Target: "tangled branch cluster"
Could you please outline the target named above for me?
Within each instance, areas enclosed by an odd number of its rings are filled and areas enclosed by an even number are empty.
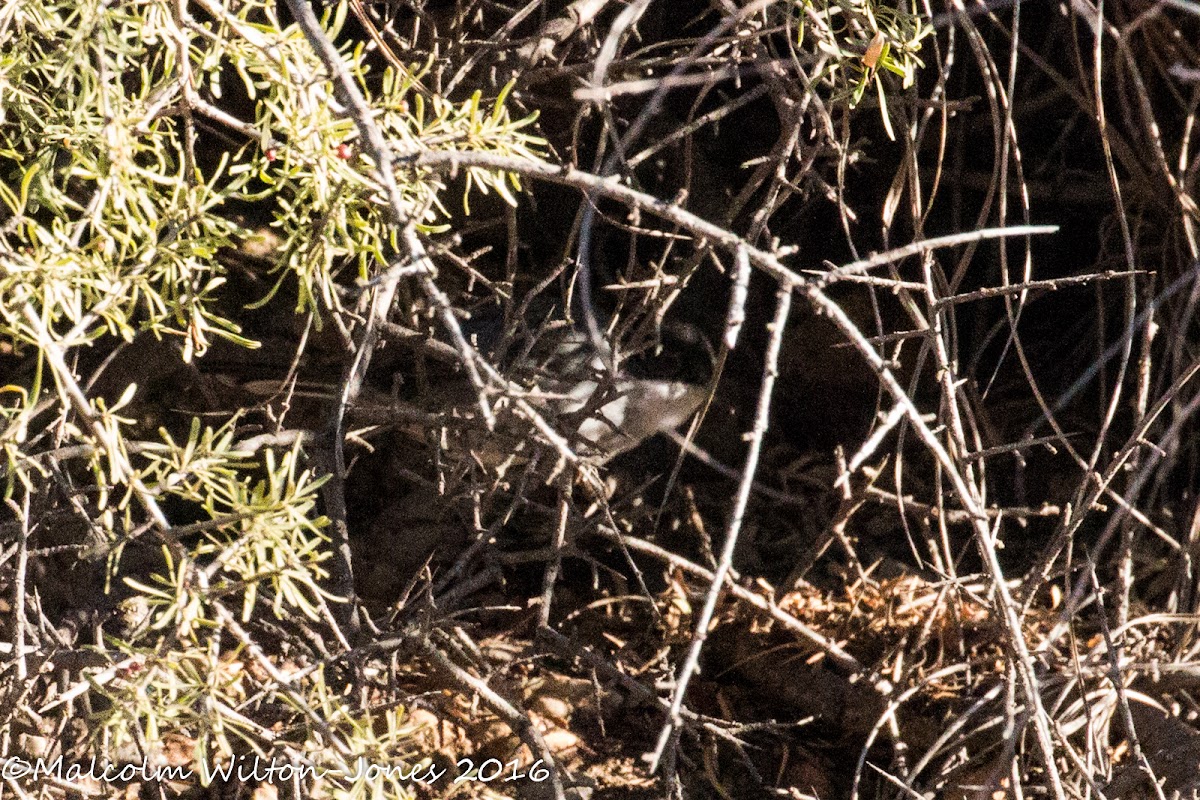
[[[1194,753],[1195,476],[1197,207],[1195,4],[947,4],[757,0],[688,8],[664,2],[398,3],[237,0],[17,0],[0,7],[0,434],[7,519],[0,523],[0,585],[5,589],[0,767],[36,758],[209,767],[254,757],[310,770],[274,791],[357,798],[434,791],[580,798],[597,789],[674,796],[1195,796],[1200,783],[1170,766],[1169,746]],[[2,779],[23,795],[111,795],[128,788],[45,774],[26,781]],[[133,788],[170,794],[195,789],[188,778]],[[428,790],[412,777],[421,772],[458,782]],[[408,769],[362,777],[362,763]]]

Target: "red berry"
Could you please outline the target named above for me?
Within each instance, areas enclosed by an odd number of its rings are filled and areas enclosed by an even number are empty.
[[[336,154],[339,159],[344,160],[349,160],[352,154],[351,147],[345,143],[340,143],[336,149]]]

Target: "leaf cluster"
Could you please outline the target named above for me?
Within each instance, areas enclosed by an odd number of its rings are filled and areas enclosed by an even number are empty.
[[[195,418],[184,435],[145,423],[134,382],[106,402],[79,368],[143,336],[174,341],[181,362],[200,360],[218,338],[247,349],[258,345],[244,333],[245,298],[228,298],[228,253],[253,236],[246,210],[267,218],[280,244],[268,257],[266,289],[252,303],[321,315],[339,312],[349,279],[367,280],[397,258],[399,248],[370,165],[324,68],[297,27],[280,28],[273,1],[18,0],[0,8],[0,392],[0,464],[6,501],[24,547],[56,513],[81,522],[87,534],[71,544],[80,560],[107,562],[106,590],[125,596],[102,650],[116,663],[85,671],[72,691],[43,706],[63,719],[91,708],[89,730],[106,758],[130,742],[152,755],[168,732],[185,737],[199,763],[250,750],[312,761],[332,753],[348,768],[354,754],[381,756],[408,734],[397,712],[380,727],[372,714],[348,713],[343,697],[314,676],[284,676],[244,625],[256,618],[328,620],[326,521],[316,510],[320,480],[307,465],[299,442],[288,448],[246,446],[238,414],[214,426]],[[534,155],[543,144],[529,129],[535,117],[510,117],[508,90],[487,102],[480,91],[460,101],[432,95],[421,83],[422,66],[373,70],[364,47],[349,43],[341,54],[399,157],[397,175],[407,211],[427,231],[446,229],[448,181],[409,165],[403,157],[432,149]],[[464,212],[474,192],[493,192],[513,204],[521,184],[513,173],[465,169]],[[250,718],[261,707],[272,707],[295,728],[281,740]],[[157,543],[162,555],[149,567],[125,556],[144,536]],[[15,634],[20,643],[40,640],[20,606]],[[332,37],[345,24],[346,3],[337,4],[324,19]],[[347,781],[333,792],[354,798],[380,789]],[[254,681],[244,671],[248,661],[257,663]],[[404,795],[398,782],[384,794]]]

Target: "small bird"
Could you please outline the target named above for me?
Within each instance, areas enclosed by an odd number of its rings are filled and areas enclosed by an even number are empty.
[[[494,323],[477,317],[467,329],[482,351],[493,357],[511,379],[530,388],[534,404],[552,413],[548,415],[563,423],[560,430],[580,453],[602,462],[634,448],[652,436],[678,427],[696,412],[707,397],[708,387],[697,383],[627,373],[623,368],[612,368],[612,352],[600,352],[585,332],[552,315],[534,330],[521,330],[497,337]]]
[[[587,335],[550,310],[539,324],[508,327],[492,307],[463,321],[462,332],[478,351],[491,362],[518,395],[531,404],[577,454],[600,464],[637,446],[654,435],[680,426],[701,407],[709,391],[703,383],[674,379],[678,365],[664,365],[664,359],[637,359],[628,372],[623,365],[614,369],[612,352],[600,353]],[[347,414],[354,425],[385,425],[424,441],[435,430],[449,450],[469,453],[476,462],[495,466],[524,449],[532,432],[506,425],[490,433],[478,421],[478,395],[459,369],[451,374],[431,364],[426,370],[399,369],[393,387],[411,387],[416,392],[387,391],[367,382]],[[241,388],[261,397],[319,398],[326,402],[339,396],[338,388],[324,381],[301,381],[285,387],[275,379],[244,381]],[[441,361],[458,362],[448,345],[435,343],[427,352]],[[413,331],[405,338],[426,343],[430,340]]]
[[[707,387],[678,381],[631,377],[619,374],[610,378],[591,372],[560,377],[558,381],[565,390],[564,395],[552,401],[560,418],[583,413],[584,417],[576,429],[576,437],[589,453],[605,460],[634,448],[653,435],[678,427],[696,412],[707,395]],[[603,365],[600,357],[593,357],[591,364],[593,370]]]

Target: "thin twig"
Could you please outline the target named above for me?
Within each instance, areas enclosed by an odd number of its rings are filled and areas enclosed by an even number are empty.
[[[1053,291],[1070,286],[1084,285],[1098,281],[1130,277],[1136,275],[1150,274],[1145,271],[1113,271],[1045,280],[1035,280],[1003,286],[987,287],[975,291],[958,294],[942,298],[937,301],[938,306],[956,305],[983,299],[1006,296],[1018,293],[1039,290]]]
[[[746,317],[745,310],[751,274],[751,270],[749,258],[744,248],[740,248],[735,251],[734,261],[735,267],[733,285],[727,317],[724,339],[726,348],[731,351],[735,349]]]
[[[681,720],[679,712],[689,683],[699,664],[699,660],[716,607],[727,576],[732,566],[733,557],[754,481],[763,440],[768,427],[770,410],[778,368],[778,360],[791,307],[792,287],[784,282],[778,289],[776,314],[769,328],[770,339],[765,357],[763,378],[742,479],[739,485],[720,559],[702,609],[698,616],[693,642],[677,678],[674,694],[667,720],[660,734],[651,762],[651,772],[656,771],[664,752]]]
[[[817,648],[841,669],[854,674],[861,673],[864,668],[863,664],[837,644],[781,609],[773,602],[741,586],[727,576],[724,588],[735,598],[764,612],[786,629]],[[594,534],[614,543],[626,545],[629,550],[654,557],[673,567],[690,574],[710,585],[715,581],[715,573],[696,563],[654,544],[632,536],[624,536],[604,527],[597,527]]]
[[[29,527],[30,493],[25,491],[21,504],[11,498],[6,498],[6,502],[18,520],[17,562],[13,579],[14,614],[13,659],[17,666],[17,679],[24,682],[28,676],[26,639],[28,621],[25,608],[29,558]]]

